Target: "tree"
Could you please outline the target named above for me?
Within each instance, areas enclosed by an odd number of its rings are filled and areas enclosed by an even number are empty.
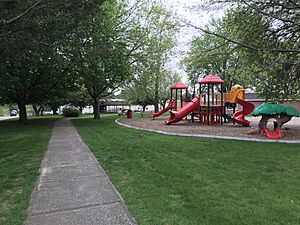
[[[64,0],[59,2],[51,0],[49,1],[40,0],[34,1],[9,1],[1,2],[0,43],[1,60],[0,69],[1,74],[0,81],[0,103],[17,103],[19,107],[20,113],[19,122],[26,122],[27,118],[26,108],[26,104],[40,103],[58,93],[63,89],[65,93],[68,87],[72,84],[75,73],[71,64],[71,57],[64,46],[66,41],[70,39],[74,29],[81,20],[89,18],[98,10],[97,6],[102,1],[94,0],[85,1],[77,0]]]
[[[194,26],[205,33],[217,36],[248,49],[255,51],[265,51],[281,53],[293,53],[298,54],[300,51],[298,47],[300,34],[299,31],[300,26],[299,22],[300,18],[298,16],[300,12],[300,5],[297,1],[291,0],[281,1],[283,0],[268,0],[264,1],[256,0],[211,0],[203,4],[199,4],[198,8],[206,10],[217,8],[227,8],[242,9],[246,11],[248,15],[256,16],[257,17],[264,21],[267,21],[273,25],[268,27],[269,32],[263,34],[264,38],[271,40],[276,39],[285,40],[285,41],[272,47],[263,45],[256,45],[252,42],[248,43],[230,36],[225,36],[206,28]],[[256,27],[249,26],[248,31],[254,31]],[[253,22],[251,20],[247,20],[249,25]]]
[[[79,31],[80,35],[78,46],[80,46],[78,51],[80,56],[79,63],[80,73],[83,78],[82,80],[85,86],[93,100],[94,114],[95,119],[100,119],[99,100],[111,94],[126,84],[141,72],[152,76],[160,73],[161,66],[165,61],[162,56],[157,56],[166,52],[165,47],[170,44],[171,39],[162,32],[167,33],[171,23],[169,15],[162,13],[162,9],[155,4],[143,2],[134,2],[131,6],[125,2],[115,1],[111,1],[103,4],[100,8],[100,13],[93,20],[93,22],[82,23],[81,28]],[[159,79],[154,79],[157,85]],[[151,80],[150,77],[143,80]],[[164,38],[164,45],[161,44]]]
[[[240,7],[231,12],[228,13],[224,21],[224,26],[228,27],[228,35],[244,43],[250,43],[254,46],[259,46],[260,50],[256,51],[248,48],[243,48],[238,45],[240,49],[239,52],[240,61],[243,66],[243,71],[248,72],[248,77],[252,78],[252,84],[256,90],[256,91],[269,100],[287,101],[297,100],[300,93],[300,74],[299,76],[300,67],[299,60],[300,54],[292,51],[289,51],[287,46],[294,45],[289,39],[279,36],[269,35],[275,25],[273,19],[262,17],[258,14],[253,13],[248,7]],[[287,51],[278,52],[279,49],[286,49]]]
[[[175,72],[172,72],[165,70],[166,71],[162,71],[162,75],[159,90],[159,103],[164,109],[167,101],[171,99],[171,91],[170,89],[171,85],[182,80],[182,78],[179,73]]]
[[[233,84],[239,83],[244,86],[248,86],[249,82],[245,73],[246,72],[241,73],[241,66],[239,52],[240,48],[225,40],[219,37],[214,36],[204,33],[202,36],[196,37],[192,40],[191,47],[186,56],[181,62],[188,74],[189,79],[192,86],[197,85],[199,79],[204,77],[210,73],[218,74],[224,81],[225,91],[229,91]],[[212,20],[210,26],[219,33],[226,33],[226,27],[223,26],[223,22],[219,20]]]
[[[153,105],[154,103],[151,86],[148,84],[151,83],[148,76],[139,76],[141,77],[136,77],[134,81],[130,85],[126,87],[126,89],[122,91],[121,96],[126,99],[129,104],[134,105],[141,105],[142,107],[143,113],[148,105]]]
[[[68,102],[79,109],[81,113],[82,114],[84,107],[85,107],[91,104],[91,98],[87,91],[84,87],[79,87],[78,90],[70,93],[68,98],[69,100]]]
[[[79,22],[92,16],[98,11],[98,6],[102,4],[105,0],[89,0],[85,1],[79,0],[62,0],[58,2],[54,0],[29,0],[25,1],[18,0],[14,1],[1,1],[0,4],[1,11],[0,12],[1,17],[0,26],[1,33],[0,37],[2,41],[10,42],[15,44],[10,47],[19,47],[22,45],[16,45],[22,40],[26,40],[29,45],[25,46],[22,42],[23,47],[30,47],[36,46],[40,47],[57,45],[66,35],[77,26]],[[1,47],[5,47],[3,42]],[[46,31],[48,35],[44,35]]]
[[[275,99],[281,101],[290,101],[299,99],[300,89],[299,63],[300,55],[297,47],[299,44],[299,33],[297,30],[299,17],[295,16],[300,11],[299,6],[295,5],[293,1],[281,2],[283,1],[221,1],[227,3],[231,3],[236,6],[227,12],[221,23],[221,29],[195,27],[206,36],[219,39],[233,50],[234,55],[238,60],[238,74],[231,74],[235,80],[243,80],[246,84],[250,85],[260,94],[270,100]],[[216,51],[222,54],[224,45],[216,45]],[[232,62],[226,68],[232,67]]]
[[[178,24],[176,20],[173,20],[172,15],[161,5],[154,2],[145,5],[140,11],[141,15],[140,24],[142,25],[141,30],[144,30],[143,45],[143,49],[135,54],[136,61],[133,65],[133,80],[126,86],[127,91],[126,92],[127,100],[144,106],[152,103],[155,107],[155,111],[158,111],[159,107],[159,103],[164,97],[160,94],[165,94],[161,91],[163,84],[164,86],[166,76],[169,72],[166,68],[166,64],[172,54],[172,49],[175,45],[175,35],[178,29]]]
[[[74,77],[70,68],[63,66],[60,61],[62,57],[51,58],[41,53],[33,52],[29,52],[21,58],[19,58],[18,63],[12,59],[12,61],[6,61],[6,64],[2,64],[0,68],[1,73],[0,82],[0,94],[1,98],[0,101],[4,103],[17,103],[20,113],[19,122],[26,122],[27,118],[26,107],[27,104],[37,104],[44,103],[46,99],[50,99],[56,96],[64,95],[64,93],[68,91],[69,85],[73,81]]]
[[[156,101],[155,99],[153,82],[150,75],[143,73],[139,76],[135,77],[133,81],[123,90],[121,96],[127,100],[130,104],[135,105],[141,105],[144,112],[148,105],[154,105]],[[170,88],[172,84],[181,80],[181,76],[178,73],[165,70],[161,71],[160,75],[159,98],[158,100],[160,105],[165,109],[166,102],[171,99]]]
[[[172,53],[172,48],[176,45],[175,39],[175,35],[178,29],[178,24],[176,20],[173,20],[172,14],[165,9],[162,5],[158,5],[152,4],[150,11],[152,16],[148,16],[148,21],[147,26],[150,31],[148,35],[148,41],[146,50],[147,56],[147,60],[146,64],[147,68],[147,74],[149,74],[153,83],[153,96],[155,111],[156,113],[159,109],[159,101],[161,98],[160,91],[166,72],[166,63],[170,57]]]
[[[100,119],[100,99],[114,93],[130,75],[131,71],[129,59],[130,51],[127,45],[126,39],[127,33],[131,31],[126,26],[125,22],[128,15],[125,6],[126,6],[117,1],[108,1],[101,6],[99,14],[91,21],[89,20],[80,24],[79,31],[78,50],[79,58],[77,62],[80,75],[81,75],[83,84],[87,90],[93,101],[94,115],[94,119]]]

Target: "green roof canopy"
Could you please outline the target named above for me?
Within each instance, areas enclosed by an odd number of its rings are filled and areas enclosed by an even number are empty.
[[[286,107],[286,113],[287,115],[292,116],[299,117],[300,115],[298,111],[294,108],[290,106],[286,106],[285,109]]]
[[[279,104],[267,103],[263,103],[262,105],[256,108],[252,114],[253,116],[268,115],[274,115],[285,114],[289,116],[294,116],[299,117],[300,115],[298,111],[294,108],[289,106],[283,106]]]

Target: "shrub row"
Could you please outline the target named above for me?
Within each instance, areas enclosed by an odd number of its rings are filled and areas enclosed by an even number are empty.
[[[80,113],[80,111],[76,108],[67,107],[63,109],[63,115],[66,117],[79,117]]]

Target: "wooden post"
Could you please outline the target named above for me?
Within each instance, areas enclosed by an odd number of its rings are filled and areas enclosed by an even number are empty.
[[[223,85],[221,82],[221,116],[220,121],[221,119],[221,126],[223,123],[223,116],[227,113],[223,111],[226,109],[225,108],[223,96]]]
[[[234,103],[233,104],[233,115],[232,116],[235,114],[236,105],[238,104]],[[235,123],[235,122],[233,118],[232,117],[233,122],[234,125]]]
[[[201,92],[201,84],[200,82],[199,89],[199,116],[200,118],[199,119],[200,123],[203,123],[202,116],[201,101],[203,99],[200,98]]]
[[[209,94],[210,90],[210,86],[211,85],[207,84],[208,86],[207,91],[208,89],[208,93],[207,106],[207,124],[210,125],[210,92]]]
[[[183,103],[182,94],[182,89],[180,89],[180,107],[181,109],[183,104],[181,103]]]
[[[175,99],[175,109],[177,112],[177,96],[178,98],[177,93],[178,90],[176,88]]]
[[[211,92],[211,96],[212,102],[211,100],[212,105],[211,103],[212,107],[214,104],[214,99],[215,101],[214,96],[214,88],[213,90],[214,86],[212,83],[211,87],[212,93]]]
[[[186,87],[186,101],[188,101],[188,89]]]

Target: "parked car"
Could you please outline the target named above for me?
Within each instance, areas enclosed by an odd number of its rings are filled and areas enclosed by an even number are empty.
[[[10,112],[10,116],[17,116],[18,113],[17,110],[11,110]]]
[[[43,115],[52,115],[54,113],[51,111],[43,111]]]
[[[123,110],[119,110],[118,113],[119,116],[124,115],[126,115],[128,111],[128,109],[121,109]]]

